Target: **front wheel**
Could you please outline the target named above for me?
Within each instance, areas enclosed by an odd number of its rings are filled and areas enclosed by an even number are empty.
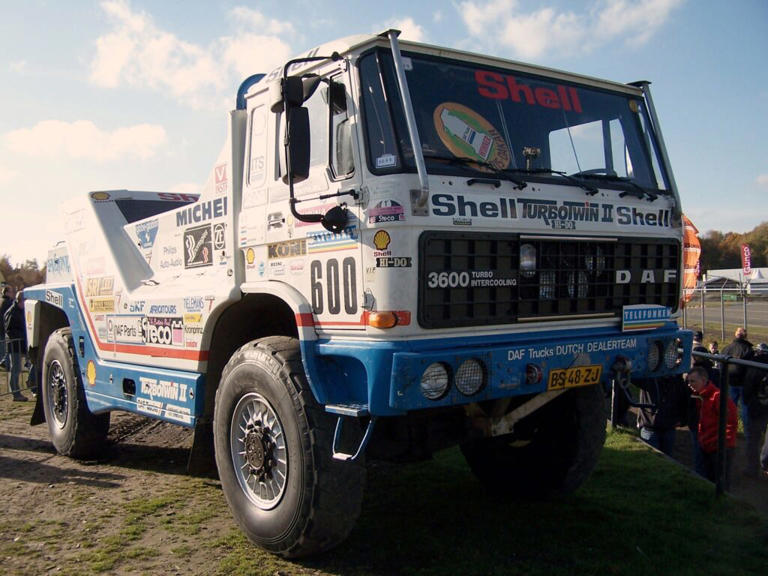
[[[42,402],[51,440],[58,453],[75,458],[84,459],[97,456],[106,443],[110,420],[110,413],[94,415],[87,406],[79,367],[76,361],[70,328],[63,328],[52,333],[48,340],[44,353],[42,376]]]
[[[522,497],[543,497],[551,494],[572,492],[586,480],[596,465],[605,440],[606,430],[606,406],[601,386],[594,385],[568,391],[518,423],[513,433],[496,437],[471,440],[462,445],[461,449],[473,473],[490,489]]]
[[[364,491],[365,469],[361,462],[341,462],[331,459],[334,419],[317,404],[308,386],[301,362],[298,341],[285,337],[271,337],[251,342],[237,350],[224,369],[216,398],[214,418],[214,437],[216,461],[223,490],[233,516],[246,535],[257,545],[285,557],[305,556],[329,549],[345,539],[358,517]]]

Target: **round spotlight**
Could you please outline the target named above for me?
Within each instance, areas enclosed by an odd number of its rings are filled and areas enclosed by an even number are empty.
[[[485,383],[485,372],[483,363],[476,359],[472,358],[463,362],[457,370],[455,378],[455,384],[458,390],[466,396],[470,396],[476,393],[482,389]]]
[[[680,350],[683,343],[678,339],[674,340],[669,342],[664,351],[664,363],[667,369],[672,369],[678,365],[682,359],[682,354]]]
[[[442,397],[447,391],[449,383],[449,375],[448,368],[444,363],[437,362],[429,365],[423,373],[421,379],[420,384],[422,393],[428,400],[436,400]]]
[[[662,357],[661,347],[662,345],[660,341],[653,341],[649,343],[647,354],[647,365],[649,371],[656,371],[659,367],[661,363],[661,355]]]

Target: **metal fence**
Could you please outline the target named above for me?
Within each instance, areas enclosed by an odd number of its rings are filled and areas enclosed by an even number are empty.
[[[4,397],[12,394],[10,389],[11,369],[12,356],[19,360],[19,378],[18,383],[20,392],[29,392],[36,393],[36,384],[33,377],[31,360],[26,355],[26,345],[24,339],[8,339],[0,340],[0,366],[5,372],[5,385],[0,387],[0,397]],[[14,352],[19,353],[16,358]]]
[[[701,284],[696,288],[692,297],[682,310],[682,327],[703,331],[706,341],[730,342],[737,327],[745,327],[753,336],[753,342],[768,341],[768,294],[761,292],[757,293],[749,284],[741,284],[726,280],[711,282],[706,286]]]
[[[727,403],[730,396],[729,370],[728,366],[733,364],[750,368],[756,368],[763,371],[768,371],[768,364],[739,359],[729,356],[693,351],[692,356],[709,360],[716,364],[720,367],[720,375],[719,382],[720,394],[718,432],[717,467],[717,476],[715,484],[715,491],[717,496],[723,495],[726,483],[726,441]],[[629,389],[630,381],[624,382],[617,378],[612,381],[611,392],[612,396],[611,401],[610,423],[613,428],[617,425],[617,416],[616,411],[618,394],[624,394],[630,406],[638,408],[654,408],[654,405],[641,404],[634,400]]]

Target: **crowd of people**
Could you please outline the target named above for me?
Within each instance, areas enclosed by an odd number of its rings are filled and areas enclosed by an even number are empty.
[[[675,377],[632,381],[640,389],[637,425],[642,439],[654,447],[668,454],[673,450],[677,426],[687,426],[690,431],[695,472],[713,481],[717,479],[717,461],[723,370],[727,370],[729,396],[726,401],[725,429],[726,489],[730,485],[740,412],[746,446],[746,468],[740,472],[749,478],[768,477],[768,370],[768,345],[762,343],[756,346],[747,340],[746,330],[740,327],[735,332],[733,341],[720,352],[716,340],[705,348],[701,331],[694,334],[693,352],[719,356],[720,360],[730,360],[723,364],[712,358],[694,354],[691,359],[692,367],[683,378]],[[748,360],[766,365],[766,369],[732,363],[732,359]]]

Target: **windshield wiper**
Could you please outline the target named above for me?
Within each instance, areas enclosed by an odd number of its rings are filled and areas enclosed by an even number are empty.
[[[588,179],[600,180],[610,182],[615,182],[628,185],[632,190],[627,190],[620,192],[619,196],[622,197],[629,195],[642,199],[647,196],[647,198],[650,202],[654,201],[658,198],[658,194],[654,193],[638,184],[630,178],[611,174],[579,174],[578,177]]]
[[[452,165],[458,165],[468,167],[478,172],[483,173],[487,170],[498,176],[502,176],[509,181],[516,185],[513,187],[518,190],[523,190],[528,184],[523,180],[517,179],[511,176],[510,172],[517,172],[517,170],[511,169],[502,169],[494,166],[487,162],[464,157],[448,156],[429,154],[425,154],[422,156],[426,159],[444,161]]]
[[[589,195],[596,195],[599,191],[596,187],[592,186],[576,177],[569,175],[562,171],[555,170],[548,168],[532,168],[530,169],[516,168],[514,169],[507,169],[507,171],[525,174],[546,174],[557,175],[572,183],[577,185],[583,189],[586,190]]]

